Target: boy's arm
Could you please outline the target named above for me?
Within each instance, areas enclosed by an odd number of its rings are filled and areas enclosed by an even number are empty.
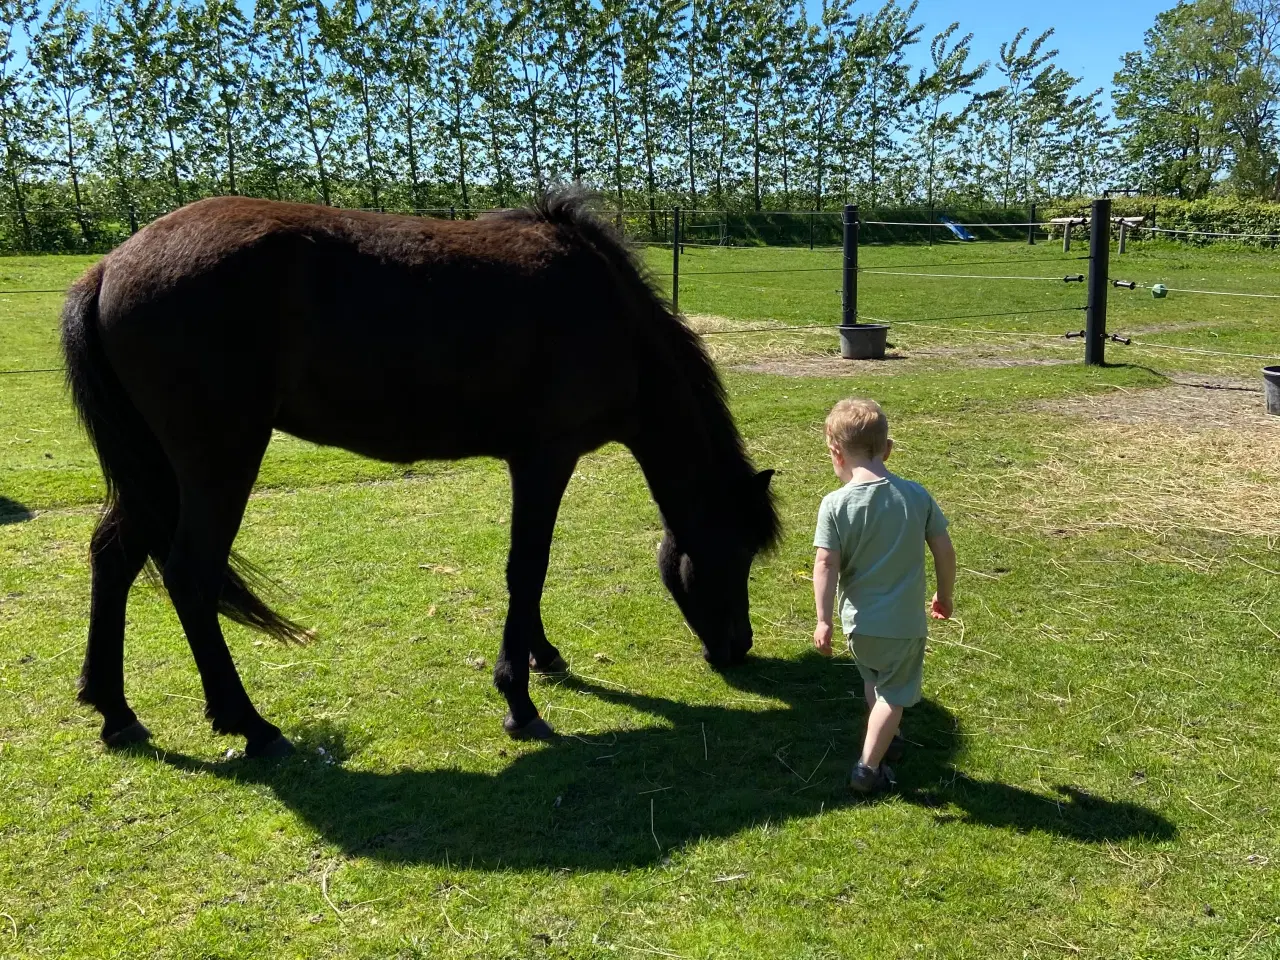
[[[833,620],[833,611],[841,558],[840,551],[819,547],[816,552],[813,574],[813,582],[817,621],[814,636],[814,644],[817,650],[825,656],[830,656],[832,652]]]
[[[932,602],[931,615],[937,619],[950,619],[954,608],[954,589],[957,572],[957,564],[955,550],[948,533],[944,531],[926,540],[934,559],[937,579],[937,591]]]

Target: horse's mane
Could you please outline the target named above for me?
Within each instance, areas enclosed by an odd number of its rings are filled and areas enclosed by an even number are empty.
[[[651,306],[653,342],[667,368],[676,374],[691,395],[692,405],[698,412],[705,448],[739,475],[740,480],[722,494],[731,496],[736,490],[748,511],[741,514],[756,549],[767,549],[776,545],[781,535],[781,524],[772,491],[758,498],[750,497],[755,471],[731,413],[724,385],[701,337],[672,309],[652,273],[633,248],[615,229],[595,213],[598,203],[597,195],[578,185],[553,189],[542,194],[531,208],[495,212],[488,217],[511,219],[536,219],[556,226],[561,232],[586,244],[612,265],[622,279],[630,281],[635,295]]]

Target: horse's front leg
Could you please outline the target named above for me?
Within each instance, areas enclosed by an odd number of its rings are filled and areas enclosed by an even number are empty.
[[[541,620],[540,603],[548,566],[550,548],[559,505],[578,457],[546,451],[513,458],[509,464],[513,488],[513,509],[511,527],[511,545],[507,567],[509,603],[502,644],[494,669],[494,684],[508,702],[509,712],[503,723],[506,730],[515,739],[544,739],[554,734],[550,726],[540,717],[528,693],[531,653],[539,667],[558,654],[546,639]]]

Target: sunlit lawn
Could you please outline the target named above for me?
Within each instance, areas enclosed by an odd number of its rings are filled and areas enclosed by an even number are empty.
[[[534,699],[564,736],[548,745],[508,742],[489,675],[505,608],[503,573],[510,507],[505,469],[489,461],[396,468],[280,437],[272,446],[239,546],[283,583],[282,607],[318,630],[312,646],[286,649],[233,626],[227,632],[252,697],[304,749],[282,765],[232,758],[201,717],[200,684],[176,618],[161,591],[139,585],[131,603],[126,678],[134,708],[155,733],[154,749],[121,756],[100,749],[95,719],[72,699],[87,617],[86,547],[101,492],[97,467],[54,374],[0,375],[0,957],[886,957],[1250,957],[1280,952],[1277,804],[1280,648],[1280,428],[1260,414],[1258,360],[1158,351],[1142,341],[1238,353],[1280,352],[1271,301],[1112,291],[1112,326],[1137,342],[1109,348],[1118,368],[1078,365],[1080,342],[979,338],[946,327],[1055,335],[1082,325],[1082,316],[1029,311],[1084,304],[1083,284],[866,276],[860,280],[862,313],[895,321],[1025,311],[892,330],[898,361],[840,367],[830,332],[726,335],[716,341],[738,418],[758,464],[773,467],[788,534],[752,577],[755,662],[723,677],[708,670],[654,569],[659,520],[632,459],[611,446],[583,462],[561,512],[544,610],[548,631],[573,664],[572,681],[538,684]],[[908,714],[900,796],[876,805],[854,805],[843,789],[863,714],[852,662],[811,656],[810,527],[818,500],[832,485],[819,424],[831,402],[853,392],[877,396],[893,420],[897,469],[928,484],[951,517],[962,564],[956,621],[937,627],[926,665],[926,701]],[[682,263],[681,308],[723,328],[836,323],[840,271],[745,275],[714,271],[839,266],[834,251],[689,249]],[[88,260],[35,258],[0,261],[0,370],[55,368],[57,296],[3,291],[65,287]],[[1273,255],[1165,248],[1116,258],[1112,276],[1184,287],[1280,293]],[[953,263],[918,270],[1043,276],[1084,270],[1054,245],[867,247],[863,266]],[[1167,376],[1242,389],[1208,398],[1215,417],[1162,412]],[[749,371],[758,359],[828,364],[804,379]],[[670,270],[670,250],[649,250],[655,271]]]

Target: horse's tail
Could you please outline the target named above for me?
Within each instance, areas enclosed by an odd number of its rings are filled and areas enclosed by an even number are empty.
[[[179,494],[178,482],[161,444],[135,406],[115,374],[101,342],[98,318],[98,303],[104,270],[101,263],[92,267],[69,291],[62,312],[61,337],[66,366],[66,379],[78,416],[96,451],[107,488],[106,502],[109,516],[123,512],[145,537],[149,560],[162,571],[178,524]],[[288,641],[303,641],[307,631],[273,611],[252,589],[249,582],[261,579],[244,560],[232,555],[220,592],[219,611],[230,619]]]

